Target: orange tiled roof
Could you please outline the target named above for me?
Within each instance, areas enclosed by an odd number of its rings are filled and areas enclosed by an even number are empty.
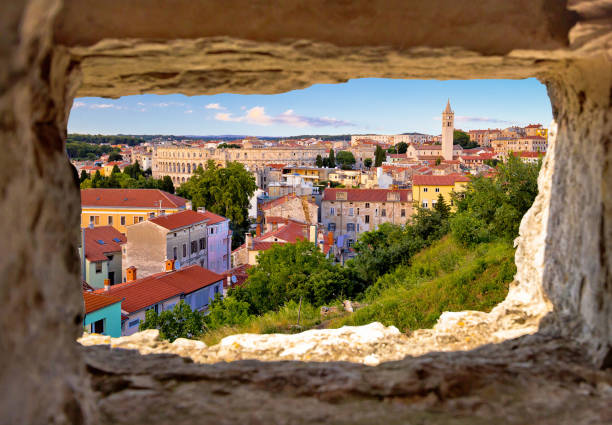
[[[217,224],[224,221],[229,221],[229,219],[225,217],[216,214],[209,211],[205,211],[204,213],[199,214],[203,214],[208,221],[207,224],[211,225],[213,224]]]
[[[118,296],[112,296],[104,294],[98,294],[90,292],[84,292],[83,297],[85,305],[85,313],[88,314],[92,312],[96,311],[108,306],[122,301],[122,298]]]
[[[182,211],[172,214],[164,215],[149,219],[149,221],[169,230],[173,230],[187,226],[193,225],[197,223],[201,223],[207,220],[206,216],[202,213],[191,210],[185,210],[187,211]]]
[[[117,253],[121,251],[121,245],[127,241],[126,237],[112,226],[101,226],[97,227],[91,228],[88,227],[83,229],[85,240],[85,257],[90,261],[95,262],[108,260],[107,254]]]
[[[187,202],[187,200],[178,196],[156,189],[109,189],[94,188],[90,189],[81,189],[81,203],[82,207],[123,207],[146,208],[159,208],[161,203],[161,208],[184,208]]]
[[[197,265],[192,265],[176,271],[159,273],[141,279],[112,286],[106,292],[103,288],[94,292],[98,294],[110,295],[124,298],[122,305],[122,309],[130,313],[138,311],[157,303],[182,294],[187,294],[215,283],[223,280],[223,276],[201,267]]]
[[[400,202],[408,202],[412,200],[412,191],[409,189],[400,189],[396,190],[386,189],[344,189],[336,188],[334,189],[328,188],[324,190],[323,201],[337,201],[337,193],[342,192],[347,192],[347,197],[346,201],[351,202],[393,202],[387,199],[387,194],[391,192],[398,193],[400,194]]]

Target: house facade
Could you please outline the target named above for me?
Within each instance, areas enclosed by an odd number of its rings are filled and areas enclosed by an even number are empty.
[[[121,323],[121,336],[130,335],[138,331],[140,325],[145,319],[147,310],[153,310],[157,313],[172,309],[181,300],[189,304],[192,310],[206,311],[211,301],[217,296],[222,296],[224,276],[220,275],[196,265],[186,267],[175,271],[173,259],[164,263],[167,271],[142,278],[128,281],[108,288],[95,291],[94,294],[101,294],[122,299],[121,310],[124,317]]]
[[[171,214],[191,208],[190,202],[184,198],[156,189],[81,189],[81,227],[96,226],[112,226],[120,232],[125,234],[128,226],[142,222],[149,218],[167,214]]]
[[[87,332],[117,337],[121,337],[121,303],[123,299],[119,296],[106,295],[102,294],[95,294],[91,292],[84,292],[83,296],[85,308],[85,315],[83,321],[83,326]]]
[[[102,288],[107,280],[110,285],[121,282],[122,276],[122,245],[126,243],[126,236],[111,226],[102,226],[98,227],[88,227],[81,229],[82,233],[82,239],[85,243],[85,257],[83,260],[83,245],[79,249],[79,253],[84,270],[84,274],[83,278],[92,288]]]
[[[135,267],[142,278],[165,270],[165,260],[170,259],[175,260],[177,269],[196,264],[202,267],[207,267],[208,227],[209,216],[202,213],[190,210],[186,210],[177,213],[155,217],[127,227],[127,243],[123,245],[122,256],[123,267]],[[125,270],[122,279],[126,280]]]
[[[452,194],[464,191],[470,179],[468,177],[458,174],[451,174],[449,175],[417,175],[413,176],[413,198],[416,204],[423,208],[433,208],[438,201],[439,195],[442,195],[445,202],[454,210],[456,207],[452,198]]]
[[[412,191],[408,189],[332,189],[328,188],[324,192],[322,202],[322,208],[321,217],[325,231],[334,232],[337,246],[350,247],[357,239],[359,234],[376,229],[381,223],[405,224],[412,215]]]

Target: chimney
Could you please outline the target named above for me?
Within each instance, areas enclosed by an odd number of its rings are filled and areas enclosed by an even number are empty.
[[[128,282],[133,281],[137,279],[137,268],[133,266],[130,266],[130,267],[126,269],[126,281]]]
[[[261,226],[262,226],[261,224],[257,224],[256,227],[256,237],[262,236],[261,235]]]
[[[205,207],[198,207],[197,210],[197,212],[203,213],[207,212],[206,211]]]
[[[247,249],[250,250],[254,249],[253,248],[253,237],[250,233],[246,233],[245,241]]]
[[[167,259],[165,262],[165,271],[167,272],[174,271],[175,269],[175,260],[173,259]]]
[[[309,241],[315,244],[317,243],[317,226],[315,225],[310,225],[309,228]]]
[[[110,287],[110,279],[106,278],[108,279],[104,279],[104,291],[108,291]]]

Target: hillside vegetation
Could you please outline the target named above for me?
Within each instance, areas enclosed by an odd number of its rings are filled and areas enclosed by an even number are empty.
[[[479,310],[488,311],[505,298],[508,290],[508,286],[516,272],[514,261],[514,249],[508,241],[501,241],[484,243],[468,248],[457,243],[451,237],[447,236],[415,255],[411,265],[401,265],[392,272],[382,276],[364,293],[363,302],[368,304],[351,315],[331,321],[330,327],[339,327],[345,325],[363,325],[376,321],[397,327],[404,332],[416,329],[432,327],[443,311]]]

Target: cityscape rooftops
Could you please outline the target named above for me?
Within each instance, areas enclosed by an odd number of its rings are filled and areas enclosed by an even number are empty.
[[[413,176],[413,186],[453,186],[457,182],[468,182],[470,181],[469,177],[463,175],[457,174],[451,174],[449,175],[417,175]]]
[[[360,202],[391,202],[395,201],[404,202],[410,202],[412,199],[412,191],[409,189],[360,189],[335,188],[335,189],[328,188],[324,190],[323,201],[337,201]],[[391,193],[395,193],[399,194],[399,199],[390,199],[389,194]]]
[[[94,293],[90,292],[83,292],[83,296],[85,307],[85,314],[89,314],[93,312],[101,309],[108,306],[123,301],[122,297],[99,294]]]
[[[185,210],[173,214],[163,215],[149,219],[149,221],[169,230],[175,230],[184,227],[194,225],[194,224],[207,222],[207,218],[205,214],[191,210]]]

